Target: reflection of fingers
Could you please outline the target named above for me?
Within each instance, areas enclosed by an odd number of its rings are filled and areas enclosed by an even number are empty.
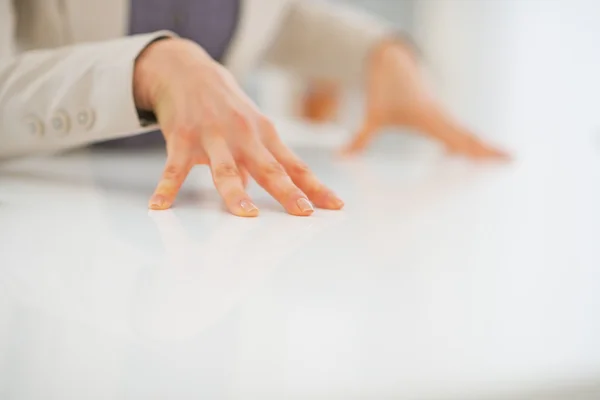
[[[292,180],[309,198],[317,207],[328,209],[341,209],[345,203],[331,190],[320,181],[306,165],[302,162],[300,158],[291,151],[279,138],[275,132],[265,133],[266,138],[265,142],[267,147],[284,168]]]
[[[375,124],[367,122],[363,126],[351,141],[348,145],[346,145],[342,151],[345,154],[352,154],[357,153],[365,149],[372,141],[375,135],[377,128]]]
[[[229,211],[234,215],[246,217],[253,217],[257,216],[259,212],[258,208],[254,205],[245,189],[242,176],[224,139],[218,134],[206,134],[203,139],[204,148],[209,158],[213,181],[217,190],[223,199]]]
[[[167,253],[173,255],[180,253],[188,245],[189,239],[187,234],[179,218],[175,215],[173,210],[169,210],[162,212],[149,211],[148,213],[153,222],[155,223],[164,246]]]
[[[256,142],[246,148],[246,152],[244,155],[244,165],[258,184],[262,187],[282,205],[290,214],[300,216],[307,216],[313,213],[314,209],[307,197],[293,182],[283,167],[267,149],[260,143]]]
[[[168,153],[167,161],[160,181],[156,189],[149,202],[149,208],[156,210],[163,210],[171,207],[184,181],[192,168],[192,164],[190,155],[186,147],[180,145],[170,147]]]

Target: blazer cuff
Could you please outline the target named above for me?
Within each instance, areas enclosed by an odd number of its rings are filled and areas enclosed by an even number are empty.
[[[98,112],[96,123],[92,133],[93,141],[101,141],[130,136],[156,129],[156,119],[153,113],[136,109],[133,93],[133,78],[136,58],[150,45],[158,40],[177,36],[169,31],[159,31],[152,33],[132,36],[120,39],[116,42],[111,42],[112,61],[104,67],[93,84],[98,92],[92,101],[96,103],[90,107]]]

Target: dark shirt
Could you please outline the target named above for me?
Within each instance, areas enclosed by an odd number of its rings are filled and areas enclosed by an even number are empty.
[[[193,40],[202,46],[214,60],[221,61],[225,54],[231,42],[238,24],[240,9],[240,0],[131,0],[130,7],[130,21],[129,30],[130,34],[148,33],[160,30],[170,30],[182,37]],[[128,147],[160,145],[164,143],[161,132],[156,131],[128,138],[115,140],[103,143],[103,147]]]
[[[131,0],[130,15],[130,34],[147,33],[164,29],[171,30],[182,37],[190,39],[201,45],[215,60],[220,61],[224,55],[233,37],[237,26],[240,8],[240,0]]]

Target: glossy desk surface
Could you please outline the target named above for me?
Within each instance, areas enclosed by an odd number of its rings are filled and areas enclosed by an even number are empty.
[[[427,146],[391,137],[359,160],[338,160],[332,157],[333,142],[313,136],[311,140],[297,141],[294,149],[348,202],[343,212],[317,211],[312,218],[297,218],[286,215],[276,203],[255,186],[250,189],[263,213],[258,219],[240,219],[225,213],[205,171],[198,169],[186,185],[174,210],[148,213],[145,206],[163,164],[161,152],[135,153],[83,150],[61,156],[20,160],[0,165],[0,399],[422,399],[553,398],[548,393],[574,393],[561,398],[599,399],[600,355],[600,156],[592,151],[571,155],[551,150],[526,153],[509,165],[476,164],[444,157]]]

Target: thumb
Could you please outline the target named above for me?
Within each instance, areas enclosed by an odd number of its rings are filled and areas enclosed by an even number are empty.
[[[380,124],[376,122],[373,118],[367,118],[364,122],[362,126],[348,144],[344,146],[342,150],[342,154],[351,155],[359,153],[363,151],[372,141],[380,127]]]

